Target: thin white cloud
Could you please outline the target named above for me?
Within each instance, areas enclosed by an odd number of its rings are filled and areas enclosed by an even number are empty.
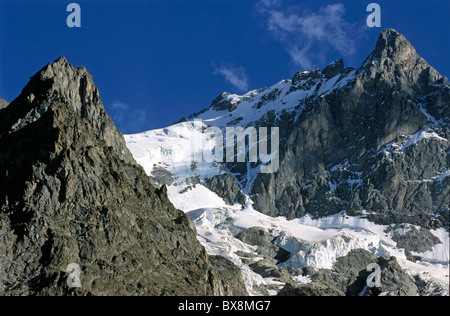
[[[112,106],[113,109],[127,110],[129,107],[130,106],[126,103],[119,101],[114,101],[111,106]]]
[[[230,83],[230,84],[241,92],[247,92],[249,88],[249,78],[244,68],[242,67],[237,67],[230,65],[221,64],[220,66],[213,65],[215,68],[214,74],[217,75],[223,76],[226,81]]]
[[[275,32],[279,35],[285,35],[284,32],[292,33],[296,31],[299,25],[299,21],[297,16],[293,15],[287,15],[283,12],[279,11],[269,11],[270,15],[268,19],[268,26],[269,30]]]
[[[308,56],[309,52],[309,47],[307,46],[301,49],[297,48],[299,47],[294,46],[293,48],[287,49],[289,54],[294,62],[295,64],[300,66],[304,69],[306,69],[310,70],[314,68],[314,64]]]
[[[354,39],[352,35],[354,27],[343,18],[345,14],[345,7],[342,3],[332,4],[320,8],[317,12],[308,13],[300,12],[298,8],[294,7],[283,7],[281,0],[261,0],[256,7],[258,12],[264,17],[266,28],[273,38],[281,42],[290,55],[295,64],[309,70],[325,59],[324,56],[328,49],[333,49],[341,55],[345,57],[352,57],[356,51]]]
[[[148,115],[148,111],[144,108],[132,108],[127,102],[117,101],[112,102],[110,106],[108,111],[112,118],[115,124],[119,130],[126,134],[141,132],[149,128]]]

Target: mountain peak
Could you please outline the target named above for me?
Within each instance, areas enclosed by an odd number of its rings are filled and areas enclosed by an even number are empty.
[[[410,42],[401,34],[393,29],[388,29],[381,32],[374,51],[369,56],[363,64],[361,68],[362,72],[367,74],[373,78],[382,77],[384,81],[390,85],[395,85],[397,90],[407,95],[412,96],[414,90],[418,89],[425,93],[432,90],[432,85],[443,80],[442,76],[421,57],[418,54]]]
[[[390,29],[386,29],[381,32],[379,37],[382,38],[387,38],[385,39],[393,38],[393,39],[401,37],[404,39],[406,39],[403,35],[396,30],[392,28]]]
[[[344,63],[342,59],[340,59],[336,61],[327,66],[322,72],[328,80],[340,74],[344,71]]]
[[[68,63],[67,59],[63,56],[60,56],[55,62],[55,63],[68,64]]]
[[[122,135],[116,128],[111,118],[107,115],[92,77],[84,67],[75,68],[64,57],[60,57],[53,64],[49,63],[33,76],[22,92],[6,109],[2,110],[2,118],[0,126],[0,137],[9,133],[16,132],[35,124],[39,124],[44,129],[57,129],[64,132],[70,123],[78,122],[90,127],[95,135],[116,151],[123,161],[133,162],[131,154],[126,150]],[[66,145],[70,144],[69,140]]]
[[[17,107],[16,104],[20,104],[20,108],[16,109],[18,112],[11,111],[11,115],[19,118],[27,113],[27,122],[35,121],[43,115],[50,107],[54,107],[58,104],[63,104],[67,105],[66,110],[75,111],[80,117],[88,119],[92,122],[100,117],[104,111],[102,103],[100,99],[98,89],[95,87],[92,76],[88,73],[85,67],[76,68],[69,63],[65,57],[61,57],[52,64],[49,63],[36,74],[31,79],[17,99],[11,103],[11,108]]]
[[[414,48],[408,40],[400,33],[393,29],[387,29],[382,31],[379,37],[374,51],[373,56],[377,58],[390,58],[393,62],[402,64],[406,61],[413,60],[415,61],[420,58]]]
[[[0,257],[0,295],[242,295],[247,293],[237,267],[224,259],[208,256],[196,238],[194,226],[187,216],[171,204],[164,189],[155,191],[143,169],[137,165],[126,146],[125,140],[105,111],[91,77],[84,67],[76,69],[63,57],[45,67],[33,77],[20,95],[0,114],[0,232],[0,249],[6,249]],[[74,264],[80,267],[83,287],[75,289],[66,286],[67,269]]]
[[[52,93],[59,94],[62,99],[72,103],[78,107],[99,99],[98,90],[95,88],[92,77],[87,71],[85,67],[76,68],[69,63],[65,57],[61,57],[52,64],[49,64],[42,69],[37,75],[32,78],[29,84],[33,84],[37,80],[43,82],[51,79],[51,86],[49,89]]]

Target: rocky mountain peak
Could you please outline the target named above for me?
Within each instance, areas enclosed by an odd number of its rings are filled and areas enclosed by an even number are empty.
[[[411,44],[403,35],[399,33],[394,29],[387,29],[382,31],[378,39],[373,55],[378,56],[386,57],[391,59],[395,62],[399,62],[403,60],[406,60],[411,58],[415,60],[419,58],[414,47]]]
[[[237,108],[239,102],[234,101],[230,99],[230,93],[225,92],[220,95],[214,100],[212,101],[211,108],[217,111],[222,111],[227,110],[231,112]]]
[[[75,68],[63,57],[38,72],[15,100],[0,114],[0,295],[245,295],[246,291],[237,268],[222,257],[209,257],[196,238],[195,226],[184,213],[174,208],[164,190],[155,190],[141,166],[137,165],[126,146],[125,140],[105,111],[91,76],[84,67]],[[70,288],[66,282],[68,275],[67,267],[74,264],[80,266],[81,288]]]
[[[417,53],[415,48],[411,44],[404,36],[393,29],[388,29],[381,32],[377,43],[375,49],[362,66],[361,71],[366,72],[372,78],[380,79],[389,86],[396,86],[396,90],[411,98],[416,93],[428,93],[433,89],[432,85],[439,82],[443,82],[446,80]]]
[[[257,175],[250,192],[254,197],[256,209],[272,216],[303,217],[306,213],[329,216],[331,208],[335,207],[334,214],[343,211],[356,215],[369,210],[377,214],[373,219],[379,223],[406,222],[428,228],[448,226],[448,191],[441,191],[448,171],[448,119],[449,89],[444,78],[419,55],[407,39],[396,31],[391,29],[382,32],[374,50],[358,70],[345,69],[342,61],[334,62],[323,70],[304,71],[296,74],[286,95],[290,96],[297,91],[315,91],[310,94],[300,92],[296,108],[279,123],[281,135],[286,135],[286,144],[281,144],[280,155],[283,165],[276,175]],[[283,93],[280,98],[265,106],[270,109],[284,106]],[[392,154],[392,148],[402,148],[397,154]],[[293,181],[293,175],[298,175],[297,180]]]
[[[60,57],[53,64],[49,64],[45,67],[33,77],[25,89],[29,99],[32,103],[37,96],[55,99],[70,104],[75,112],[81,117],[93,119],[99,117],[103,107],[100,100],[98,89],[95,87],[92,76],[88,73],[85,67],[74,68],[64,57]]]
[[[330,79],[340,74],[344,71],[344,63],[342,59],[340,59],[336,61],[327,66],[322,72],[325,75],[326,79]]]
[[[129,163],[133,162],[133,158],[127,149],[123,137],[105,110],[98,91],[94,84],[92,77],[84,67],[75,68],[64,57],[60,57],[52,64],[48,64],[32,77],[21,93],[8,107],[3,114],[3,122],[0,126],[0,135],[16,132],[38,121],[42,124],[46,124],[46,129],[56,129],[66,131],[68,127],[69,117],[77,121],[81,120],[92,129],[92,133],[109,147],[113,148],[122,159]],[[64,144],[60,144],[60,149],[70,145],[73,139]],[[41,120],[45,115],[48,120]]]

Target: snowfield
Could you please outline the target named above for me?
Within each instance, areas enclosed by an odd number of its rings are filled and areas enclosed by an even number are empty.
[[[394,255],[398,260],[399,264],[412,275],[422,275],[449,287],[449,235],[444,228],[431,232],[444,242],[434,247],[433,251],[415,255],[425,257],[427,261],[413,262],[407,260],[403,249],[396,248],[396,244],[385,231],[389,227],[375,224],[361,217],[350,217],[343,214],[338,214],[315,220],[309,215],[302,218],[289,221],[284,217],[273,218],[255,211],[249,203],[244,210],[239,204],[232,207],[226,206],[222,199],[210,191],[209,195],[211,199],[205,202],[209,205],[216,203],[221,206],[215,208],[207,207],[195,209],[191,208],[187,213],[197,226],[199,239],[210,254],[225,256],[232,261],[242,269],[247,288],[251,294],[258,295],[251,290],[266,280],[249,269],[235,253],[239,251],[252,254],[256,248],[245,244],[233,236],[233,232],[252,227],[261,227],[273,235],[277,236],[276,244],[292,254],[291,258],[279,266],[286,268],[290,267],[298,269],[308,266],[318,269],[331,269],[338,258],[346,255],[353,249],[361,248],[383,257],[388,258]],[[206,187],[198,185],[187,193],[180,195],[178,190],[169,189],[169,197],[176,207],[182,209],[189,204],[188,200],[193,201],[201,201],[205,196]]]
[[[347,254],[353,249],[361,248],[383,257],[395,256],[402,267],[412,275],[420,274],[422,278],[432,280],[445,286],[448,293],[449,275],[449,234],[444,228],[431,232],[443,242],[434,247],[432,251],[413,254],[424,258],[419,262],[412,262],[407,260],[403,249],[399,249],[386,231],[388,226],[377,225],[362,217],[351,217],[343,213],[318,219],[308,215],[302,218],[289,221],[284,217],[273,218],[260,213],[253,209],[251,199],[247,198],[248,202],[244,209],[241,205],[227,206],[223,199],[201,184],[206,178],[222,173],[221,166],[215,163],[199,163],[192,166],[192,157],[202,151],[203,147],[212,148],[216,145],[214,140],[201,133],[203,122],[184,122],[167,128],[134,135],[125,136],[129,148],[137,161],[150,176],[155,169],[162,168],[170,172],[172,178],[168,188],[168,195],[174,206],[187,213],[197,227],[199,241],[203,244],[209,254],[224,256],[240,267],[248,292],[253,295],[261,295],[258,289],[261,284],[280,285],[271,278],[264,278],[250,269],[237,253],[245,253],[254,256],[254,260],[258,259],[255,246],[247,245],[235,237],[240,232],[251,227],[260,227],[276,237],[276,245],[290,252],[291,256],[289,260],[283,263],[279,267],[299,269],[308,266],[318,269],[331,269],[338,258]],[[411,136],[403,148],[410,146],[425,138],[438,138],[431,133],[419,132]],[[442,181],[448,175],[448,171],[432,180]],[[301,283],[309,282],[307,278],[295,277]],[[268,293],[275,295],[275,290]]]

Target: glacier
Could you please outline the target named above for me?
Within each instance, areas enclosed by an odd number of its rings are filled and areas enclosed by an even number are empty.
[[[162,168],[170,173],[170,181],[161,184],[167,185],[169,198],[175,207],[187,213],[196,225],[199,240],[210,255],[220,255],[229,259],[240,268],[248,291],[252,295],[274,295],[282,288],[284,284],[271,278],[265,278],[252,271],[240,254],[244,253],[252,255],[254,260],[258,260],[257,246],[248,245],[236,238],[237,234],[251,227],[259,227],[276,237],[274,243],[291,254],[290,259],[278,265],[280,268],[301,269],[308,266],[317,269],[331,269],[337,258],[344,256],[354,249],[361,248],[383,257],[395,256],[403,269],[413,276],[418,276],[438,283],[448,291],[449,277],[449,233],[443,228],[431,232],[443,242],[434,246],[432,250],[424,253],[413,253],[423,260],[414,262],[408,260],[403,249],[397,248],[396,242],[392,240],[392,233],[388,231],[388,226],[374,224],[362,216],[352,217],[343,212],[318,219],[309,214],[300,219],[288,220],[284,217],[271,217],[253,210],[251,196],[246,196],[246,205],[236,204],[232,206],[226,204],[223,199],[204,185],[204,179],[225,172],[221,164],[201,162],[193,166],[190,156],[204,149],[193,146],[195,137],[205,137],[202,145],[214,148],[215,141],[201,133],[203,127],[201,122],[183,122],[166,128],[133,135],[125,135],[127,145],[137,162],[142,165],[147,174],[152,178],[155,170]],[[434,138],[434,135],[421,132],[408,138],[407,145],[411,146],[424,137]],[[308,277],[298,277],[293,278],[300,283],[309,283]],[[260,289],[263,284],[272,286],[268,292]],[[447,172],[439,177],[447,177]]]

